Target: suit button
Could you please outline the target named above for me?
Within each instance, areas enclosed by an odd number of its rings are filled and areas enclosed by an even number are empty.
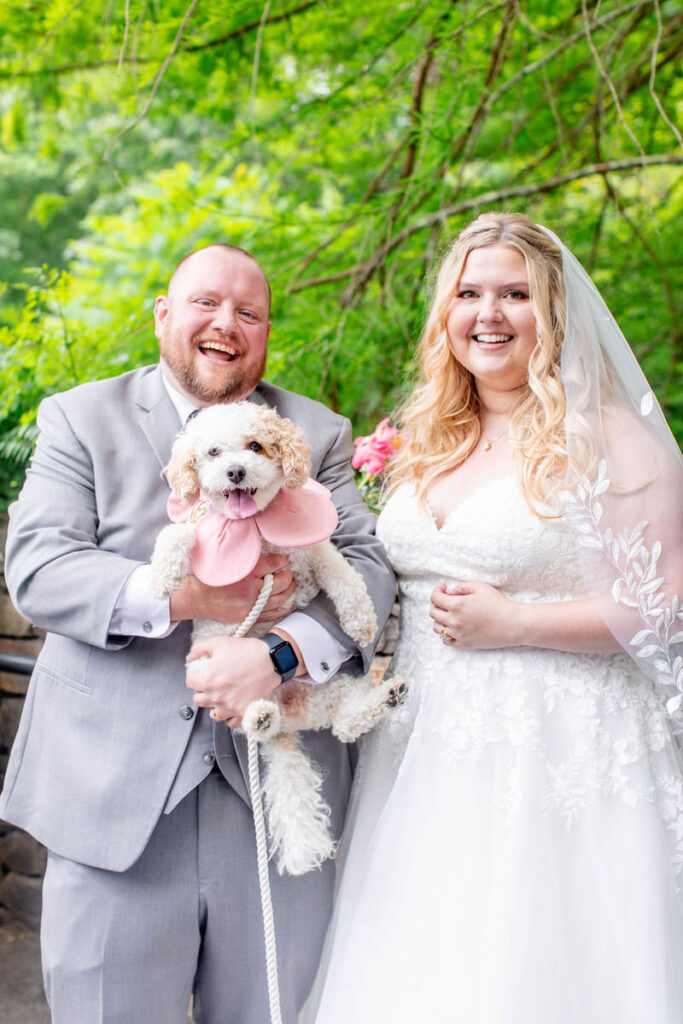
[[[188,705],[180,706],[179,713],[183,719],[187,720],[191,719],[194,715],[194,711],[192,707]]]
[[[146,634],[150,633],[152,630],[152,625],[149,621],[145,621],[142,626],[143,630]]]
[[[214,764],[215,760],[215,757],[212,752],[208,751],[204,753],[203,758],[204,763],[210,766]]]

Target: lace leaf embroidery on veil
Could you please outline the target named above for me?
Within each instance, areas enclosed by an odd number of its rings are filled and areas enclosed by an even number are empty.
[[[661,543],[656,540],[648,550],[642,534],[649,523],[645,521],[616,535],[610,527],[601,532],[599,525],[604,511],[598,498],[610,488],[606,461],[599,462],[597,478],[593,482],[583,475],[574,495],[568,493],[565,519],[575,527],[579,543],[585,547],[599,550],[617,573],[611,588],[612,597],[616,603],[637,610],[644,626],[631,637],[629,643],[635,650],[635,655],[648,665],[655,680],[668,694],[667,711],[674,721],[676,734],[683,733],[683,716],[680,712],[683,701],[683,658],[675,652],[675,644],[683,642],[683,631],[680,627],[683,617],[678,596],[674,594],[668,607],[664,607],[663,576],[657,576],[658,564],[662,549]]]

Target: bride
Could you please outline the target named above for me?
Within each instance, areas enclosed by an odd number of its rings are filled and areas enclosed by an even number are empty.
[[[419,352],[420,382],[403,411],[403,446],[394,463],[390,496],[377,527],[400,580],[402,630],[393,668],[411,681],[410,702],[364,744],[345,850],[342,881],[323,966],[305,1018],[321,1024],[677,1024],[683,1020],[683,786],[680,754],[675,742],[683,675],[674,647],[683,637],[678,601],[683,573],[681,516],[683,487],[682,457],[628,346],[590,279],[555,235],[518,214],[484,214],[459,236],[442,264]]]

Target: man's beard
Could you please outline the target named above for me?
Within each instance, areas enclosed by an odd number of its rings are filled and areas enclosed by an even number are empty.
[[[249,374],[240,369],[236,370],[230,379],[226,381],[219,387],[202,380],[187,364],[175,365],[172,359],[164,358],[176,378],[186,392],[200,401],[211,404],[235,400],[245,397],[252,392],[260,380],[263,373],[264,365],[257,375]]]
[[[229,378],[225,379],[218,385],[204,379],[196,372],[192,364],[183,355],[178,356],[170,345],[162,347],[161,357],[183,390],[201,402],[208,404],[235,401],[245,398],[252,392],[262,378],[265,369],[266,359],[265,354],[260,365],[247,370],[239,366],[234,369]]]

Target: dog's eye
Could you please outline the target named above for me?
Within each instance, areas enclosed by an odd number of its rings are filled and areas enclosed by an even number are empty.
[[[221,453],[221,449],[217,447],[213,447],[208,450],[208,455],[213,458],[218,457]]]
[[[258,453],[262,451],[263,449],[262,445],[256,441],[251,441],[248,446],[251,451]]]

